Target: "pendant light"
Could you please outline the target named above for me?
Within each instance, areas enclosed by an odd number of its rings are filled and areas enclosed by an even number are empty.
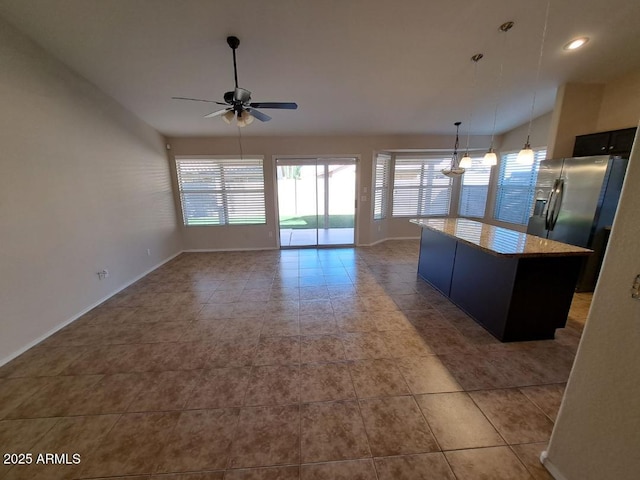
[[[548,22],[551,0],[548,0],[546,10],[544,24],[541,38],[540,51],[539,55],[533,95],[526,141],[522,150],[518,153],[516,161],[519,163],[527,165],[533,165],[535,159],[533,150],[531,148],[530,141],[530,137],[533,119],[537,90],[540,73]]]
[[[441,170],[441,173],[448,177],[455,177],[464,174],[465,169],[460,167],[458,163],[459,132],[459,127],[462,123],[458,121],[453,124],[456,126],[456,134],[455,138],[454,149],[451,161],[451,164],[450,168]]]
[[[499,31],[505,34],[502,48],[500,66],[498,76],[496,92],[494,115],[492,131],[489,149],[483,158],[482,164],[485,166],[493,166],[497,165],[497,156],[493,147],[494,143],[495,132],[497,117],[499,106],[499,101],[502,84],[505,51],[505,47],[507,35],[506,35],[514,25],[514,21],[508,21],[499,26]]]
[[[469,111],[467,133],[467,137],[465,154],[460,162],[460,167],[466,169],[472,167],[472,160],[469,154],[469,148],[471,127],[474,105],[475,93],[477,81],[477,75],[478,63],[484,56],[481,52],[472,56],[471,59],[474,63],[474,68],[473,81],[471,90],[472,94]]]

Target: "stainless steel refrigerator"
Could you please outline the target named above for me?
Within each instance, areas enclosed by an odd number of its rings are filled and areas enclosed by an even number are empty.
[[[610,230],[615,214],[628,162],[628,159],[615,156],[591,156],[573,158],[541,160],[537,181],[533,213],[529,221],[527,233],[591,249],[595,251],[586,261],[577,286],[577,291],[592,291],[595,286],[606,247]]]

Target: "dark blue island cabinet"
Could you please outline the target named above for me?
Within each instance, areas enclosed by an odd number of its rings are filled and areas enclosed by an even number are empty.
[[[448,218],[412,220],[410,221],[422,227],[418,275],[435,287],[502,342],[548,339],[554,338],[555,329],[565,326],[580,270],[590,250],[466,219]]]

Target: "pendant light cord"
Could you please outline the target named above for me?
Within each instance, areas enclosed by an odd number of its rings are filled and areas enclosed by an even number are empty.
[[[475,94],[477,82],[477,78],[478,62],[483,58],[483,54],[480,53],[475,55],[470,59],[474,62],[474,71],[471,92],[471,99],[469,113],[468,117],[467,138],[466,144],[465,155],[468,156],[469,147],[470,141],[470,135],[473,112],[475,104]]]
[[[527,139],[526,144],[529,144],[535,105],[540,74],[541,68],[544,49],[544,45],[547,31],[549,16],[551,1],[552,0],[548,0],[546,10],[543,30],[542,32],[540,50],[538,61],[536,76],[534,86],[534,90],[529,123],[527,134]]]
[[[504,59],[506,48],[506,41],[508,32],[511,27],[503,31],[504,34],[502,43],[501,54],[501,58],[498,76],[496,95],[494,113],[493,123],[490,144],[490,150],[493,149],[494,140],[497,120],[497,115],[499,108],[500,90],[501,92],[504,67]]]
[[[243,153],[242,138],[241,129],[240,127],[236,127],[238,128],[238,138],[240,154],[240,159],[243,160]]]

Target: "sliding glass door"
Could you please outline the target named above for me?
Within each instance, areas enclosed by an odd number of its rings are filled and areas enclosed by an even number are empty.
[[[337,158],[291,159],[276,159],[278,194],[280,247],[308,247],[338,245],[353,245],[355,241],[356,158]]]

